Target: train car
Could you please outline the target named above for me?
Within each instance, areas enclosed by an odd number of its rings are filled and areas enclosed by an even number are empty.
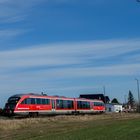
[[[103,101],[101,100],[93,100],[89,99],[77,98],[76,101],[76,111],[79,113],[85,114],[86,113],[91,113],[89,114],[94,113],[101,113],[105,112],[105,106]]]
[[[75,111],[75,99],[73,98],[59,97],[55,97],[54,103],[55,101],[55,108],[54,106],[55,112],[55,114],[73,114]]]
[[[50,96],[35,94],[29,93],[31,94],[19,94],[11,96],[8,100],[6,104],[4,109],[4,113],[9,116],[14,115],[26,115],[33,116],[44,115],[63,114],[72,114],[87,113],[104,112],[105,110],[105,108],[103,102],[99,100],[94,100],[75,98],[70,98],[55,96]]]

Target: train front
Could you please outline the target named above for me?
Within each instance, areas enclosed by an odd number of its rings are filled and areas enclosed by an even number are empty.
[[[7,101],[6,105],[5,103],[4,111],[4,115],[9,116],[13,116],[14,115],[14,111],[18,102],[20,99],[20,97],[16,96],[11,96]]]

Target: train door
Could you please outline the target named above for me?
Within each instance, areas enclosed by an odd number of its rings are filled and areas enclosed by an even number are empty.
[[[52,111],[55,111],[55,100],[50,101],[52,102]]]

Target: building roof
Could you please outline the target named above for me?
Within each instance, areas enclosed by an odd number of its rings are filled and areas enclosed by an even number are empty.
[[[110,101],[110,100],[108,96],[104,96],[104,94],[82,94],[78,97],[82,98],[91,99],[98,99],[103,101],[107,103]]]
[[[117,103],[119,104],[115,103],[108,103],[105,105],[123,105],[119,103]]]

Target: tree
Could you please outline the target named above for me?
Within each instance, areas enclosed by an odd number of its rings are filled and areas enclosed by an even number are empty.
[[[119,104],[118,100],[115,98],[110,102],[113,103]]]
[[[135,101],[134,102],[134,97],[131,91],[129,89],[128,98],[128,105],[132,106],[131,107],[131,109],[134,105]]]

